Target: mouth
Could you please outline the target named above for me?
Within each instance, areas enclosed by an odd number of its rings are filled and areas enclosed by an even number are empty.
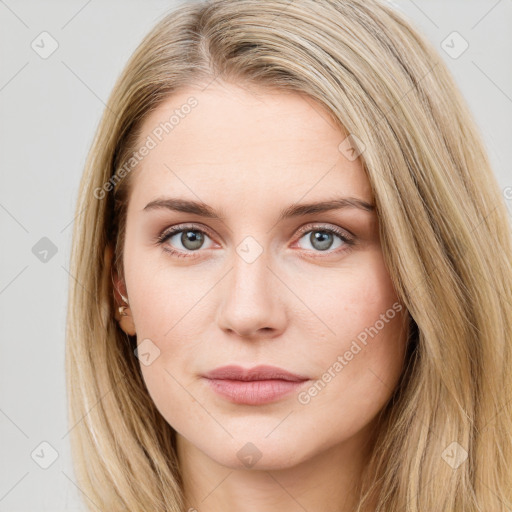
[[[263,365],[248,369],[233,365],[229,365],[214,370],[202,376],[206,381],[212,390],[225,399],[237,404],[258,405],[274,402],[292,393],[309,381],[309,377],[298,375],[277,367]]]

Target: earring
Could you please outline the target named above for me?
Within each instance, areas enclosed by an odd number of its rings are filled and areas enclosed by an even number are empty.
[[[114,253],[112,246],[108,245],[105,248],[104,259],[105,267],[110,269],[110,278],[112,281],[112,287],[122,298],[126,305],[124,306],[119,306],[114,309],[114,316],[122,330],[127,334],[134,337],[136,334],[132,316],[127,311],[129,307],[128,299],[118,290],[112,272],[113,269],[112,264],[112,260]],[[117,302],[117,298],[114,292],[114,302]]]
[[[136,334],[135,326],[133,320],[131,313],[128,313],[129,307],[127,298],[120,294],[123,299],[127,305],[123,305],[118,307],[118,313],[116,317],[122,330],[127,334],[133,336]]]
[[[116,287],[112,273],[112,267],[111,270],[111,275],[113,287],[121,297],[125,304],[117,307],[115,311],[115,317],[118,322],[122,330],[127,334],[132,336],[136,335],[135,327],[132,316],[127,310],[129,310],[129,303],[128,298],[123,295]]]
[[[120,315],[123,316],[128,316],[128,313],[126,312],[126,308],[127,310],[129,306],[128,303],[128,299],[122,295],[119,291],[119,293],[124,301],[127,305],[119,306],[118,309]]]

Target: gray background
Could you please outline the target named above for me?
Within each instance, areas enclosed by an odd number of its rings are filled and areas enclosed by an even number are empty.
[[[130,55],[150,28],[179,2],[157,0],[145,1],[82,0],[45,2],[0,0],[0,173],[0,224],[2,240],[0,271],[1,358],[0,363],[0,432],[1,436],[0,511],[45,511],[82,510],[79,488],[71,466],[66,408],[64,365],[64,340],[70,241],[78,183],[94,132],[116,78]],[[480,126],[508,207],[512,213],[511,129],[512,99],[512,0],[461,0],[427,1],[395,0],[395,6],[406,13],[436,46],[451,69]],[[452,58],[440,46],[454,30],[469,43],[468,49],[457,58]],[[59,43],[57,50],[44,60],[30,45],[40,43],[43,30]],[[34,253],[44,237],[50,239],[57,252],[43,263]],[[46,470],[39,465],[52,463],[52,449],[41,442],[48,442],[59,456]],[[45,48],[49,49],[50,39],[45,39]]]

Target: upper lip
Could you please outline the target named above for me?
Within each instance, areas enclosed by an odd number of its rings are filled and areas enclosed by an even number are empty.
[[[282,380],[299,382],[307,380],[310,378],[291,373],[281,368],[273,366],[262,365],[247,369],[236,365],[229,365],[227,366],[219,367],[203,375],[205,377],[209,379],[223,379],[245,381],[268,380]]]

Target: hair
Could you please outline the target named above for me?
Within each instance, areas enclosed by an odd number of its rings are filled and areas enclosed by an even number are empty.
[[[304,94],[322,104],[342,133],[355,135],[365,146],[360,158],[374,194],[383,253],[393,284],[410,317],[407,355],[400,381],[379,417],[379,428],[359,485],[357,511],[507,511],[512,507],[512,238],[505,203],[472,114],[438,52],[405,17],[390,6],[375,0],[215,0],[183,4],[165,15],[143,39],[116,82],[93,141],[80,184],[73,235],[66,340],[66,372],[72,453],[76,475],[90,509],[183,512],[185,501],[173,430],[156,408],[146,388],[134,352],[137,337],[124,334],[114,318],[113,267],[123,276],[123,247],[127,208],[133,175],[122,166],[137,151],[142,121],[174,92],[189,86],[204,87],[216,80],[249,87]]]

